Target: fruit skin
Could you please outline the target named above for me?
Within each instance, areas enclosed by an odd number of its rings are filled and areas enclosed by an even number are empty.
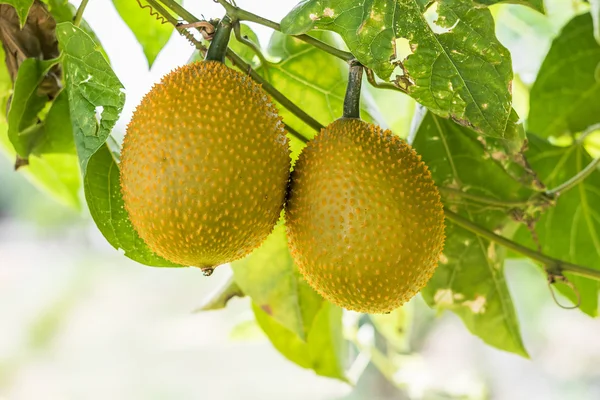
[[[206,268],[214,267],[245,256],[262,243],[272,230],[280,215],[284,203],[290,168],[289,146],[283,124],[275,106],[264,90],[247,76],[214,61],[204,61],[180,67],[168,74],[146,95],[137,108],[127,129],[122,152],[121,185],[125,206],[135,229],[152,251],[175,263]]]
[[[389,131],[357,119],[339,119],[324,129],[301,153],[291,177],[286,212],[287,231],[292,255],[300,270],[311,286],[329,301],[347,309],[369,313],[383,313],[391,311],[410,299],[423,288],[434,272],[444,244],[444,215],[439,193],[426,166],[419,155],[407,144]]]

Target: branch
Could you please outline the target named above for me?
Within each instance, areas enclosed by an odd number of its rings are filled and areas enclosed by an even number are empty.
[[[226,0],[215,0],[224,7],[228,15],[233,19],[243,20],[256,23],[270,28],[277,31],[281,31],[281,26],[277,23],[242,9],[233,5]],[[355,58],[350,52],[343,51],[327,44],[306,34],[293,36],[332,55],[345,61],[349,61]]]
[[[598,165],[600,165],[600,157],[593,160],[582,170],[576,175],[567,181],[555,188],[546,192],[547,194],[552,196],[561,194],[571,189],[576,186],[582,182],[597,169]]]
[[[257,56],[264,67],[268,66],[270,64],[262,53],[259,47],[246,36],[241,35],[241,27],[238,20],[234,21],[234,33],[237,40],[241,43],[250,48]],[[270,80],[269,68],[264,69],[267,80]]]
[[[284,107],[311,127],[317,131],[324,129],[324,126],[314,119],[279,91],[254,70],[240,57],[229,48],[227,51],[227,58],[237,67],[241,70],[247,72],[250,77],[258,83],[262,85],[263,89]],[[305,137],[304,139],[308,141]]]
[[[484,204],[505,207],[526,207],[532,203],[532,199],[525,200],[519,201],[509,201],[492,198],[484,196],[473,194],[459,190],[446,187],[438,187],[438,190],[442,193],[448,195],[454,195],[459,196],[463,198],[471,200]]]
[[[544,264],[548,273],[555,276],[562,276],[564,272],[568,272],[577,275],[596,280],[600,280],[600,270],[593,269],[553,258],[544,254],[521,245],[504,237],[500,236],[477,225],[471,221],[447,209],[444,209],[446,218],[457,225],[487,239],[497,243],[512,250]]]

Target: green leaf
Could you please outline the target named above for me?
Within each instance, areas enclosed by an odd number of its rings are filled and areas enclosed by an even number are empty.
[[[494,22],[488,9],[484,7],[474,7],[471,1],[457,0],[429,2],[413,0],[377,0],[357,2],[353,0],[305,0],[295,7],[282,21],[282,31],[287,34],[297,34],[306,32],[312,28],[331,30],[340,34],[351,51],[361,63],[372,69],[381,77],[387,80],[398,65],[402,68],[395,80],[416,100],[440,116],[448,117],[487,136],[521,142],[523,138],[516,136],[514,131],[506,129],[511,113],[511,98],[510,87],[512,79],[511,59],[510,54],[495,37]]]
[[[58,62],[55,60],[51,60],[45,61],[32,58],[28,58],[20,65],[16,79],[12,98],[8,115],[8,135],[18,155],[22,158],[27,159],[34,146],[36,141],[43,135],[43,125],[38,123],[38,115],[44,108],[48,100],[47,96],[38,94],[38,87],[51,67]]]
[[[241,260],[232,263],[235,280],[242,292],[251,297],[253,302],[284,327],[297,335],[301,339],[305,341],[315,317],[322,305],[323,301],[322,297],[314,291],[302,277],[294,263],[288,248],[284,225],[280,223],[259,249],[255,250],[252,254]]]
[[[65,72],[66,87],[68,92],[70,112],[76,145],[82,171],[85,176],[88,161],[96,151],[104,144],[117,120],[125,102],[124,88],[95,43],[83,30],[68,22],[57,24],[56,32],[60,47],[63,52],[63,65]]]
[[[0,0],[0,4],[8,4],[14,7],[19,17],[21,27],[23,27],[27,19],[28,14],[30,9],[33,4],[34,0]]]
[[[136,0],[112,0],[114,5],[122,19],[126,23],[133,33],[142,47],[150,68],[158,54],[167,43],[173,31],[173,26],[167,23],[163,24],[154,16],[150,14],[150,9],[146,8],[142,9]],[[140,0],[141,4],[149,7],[145,0]]]
[[[550,208],[543,214],[535,225],[535,229],[542,247],[542,252],[556,258],[593,268],[600,269],[600,171],[596,170],[585,180],[572,189],[560,195],[554,207]],[[581,145],[575,145],[568,147],[558,147],[534,135],[529,135],[529,149],[526,155],[531,165],[546,185],[552,189],[567,181],[581,171],[592,159]],[[598,315],[598,282],[585,278],[567,274],[570,281],[575,285],[581,296],[580,309],[587,314],[594,316]],[[517,241],[536,248],[527,229],[521,228],[516,237]],[[562,284],[559,289],[575,303],[577,302],[575,292]]]
[[[51,107],[46,116],[44,122],[44,132],[37,142],[32,152],[35,154],[62,153],[76,154],[71,121],[69,112],[68,95],[64,89],[53,102]]]
[[[521,355],[528,356],[521,339],[517,317],[509,291],[505,281],[503,267],[505,254],[503,248],[447,221],[445,247],[435,274],[422,293],[428,304],[440,310],[448,309],[459,315],[469,330],[492,346]],[[436,185],[500,200],[517,200],[528,199],[531,192],[508,174],[496,155],[488,153],[474,132],[428,112],[420,126],[413,145],[430,169]],[[455,195],[444,195],[445,206],[480,225],[492,231],[502,227],[507,220],[507,210],[472,204]]]
[[[57,24],[64,22],[72,22],[76,13],[76,7],[70,4],[68,0],[47,0],[48,8],[52,16],[55,20]],[[102,47],[99,39],[84,18],[81,22],[79,27],[92,38],[92,39],[99,47],[106,60],[110,60]]]
[[[118,152],[114,149],[110,150],[108,142],[100,148],[89,160],[84,181],[85,196],[91,215],[99,229],[110,244],[117,249],[122,249],[127,257],[142,264],[159,267],[175,267],[179,266],[156,255],[150,250],[134,229],[125,210],[120,185],[119,167],[117,162]]]
[[[600,0],[590,0],[590,6],[591,10],[590,10],[593,21],[593,31],[594,37],[597,43],[600,44]]]
[[[316,316],[305,343],[297,335],[285,328],[259,306],[253,303],[253,309],[257,322],[277,350],[291,361],[302,367],[314,370],[319,375],[347,381],[344,370],[346,359],[345,343],[342,332],[342,310],[328,302],[323,302],[321,308]]]
[[[543,63],[530,95],[530,110],[528,122],[528,131],[543,137],[557,136],[583,131],[589,126],[600,122],[600,113],[597,108],[600,101],[600,47],[593,37],[593,23],[590,14],[586,13],[572,19],[564,28],[559,36],[553,41],[552,46]]]

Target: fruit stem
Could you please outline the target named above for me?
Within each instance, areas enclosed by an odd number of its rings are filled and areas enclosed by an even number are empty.
[[[554,277],[559,276],[563,276],[563,272],[567,272],[584,277],[596,280],[600,280],[600,270],[593,269],[553,258],[544,254],[521,245],[507,238],[500,236],[477,225],[471,221],[445,208],[444,210],[446,218],[453,223],[478,235],[492,241],[528,257],[532,259],[540,262],[545,265],[547,273]]]
[[[224,62],[228,47],[229,41],[233,27],[233,24],[229,16],[225,15],[219,22],[205,58],[206,61],[215,61]]]
[[[362,80],[363,70],[363,66],[356,60],[349,61],[349,73],[348,84],[344,101],[343,112],[343,117],[345,118],[360,119],[360,104]]]
[[[73,20],[73,24],[78,27],[80,24],[82,20],[84,11],[88,4],[89,0],[82,0],[81,4],[80,5],[77,10]]]

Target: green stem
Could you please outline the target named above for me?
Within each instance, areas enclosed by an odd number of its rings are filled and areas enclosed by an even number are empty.
[[[227,51],[227,58],[229,58],[233,64],[241,70],[247,72],[250,77],[258,83],[262,85],[263,89],[273,97],[278,102],[284,107],[318,132],[325,127],[309,115],[279,91],[254,70],[242,59],[229,48]],[[308,141],[305,137],[304,139]]]
[[[544,264],[548,273],[555,275],[561,275],[566,272],[600,281],[600,270],[597,270],[553,258],[544,254],[528,248],[506,238],[496,234],[475,224],[471,221],[445,208],[445,215],[448,220],[480,236],[497,243],[512,250]]]
[[[231,34],[233,28],[233,24],[230,18],[226,15],[223,19],[219,21],[219,22],[205,58],[206,61],[215,61],[224,62],[226,55]]]
[[[235,19],[253,22],[265,26],[277,31],[281,31],[281,27],[280,24],[234,6],[226,0],[217,0],[225,9],[228,15]],[[349,61],[354,59],[354,56],[349,52],[338,49],[308,35],[304,34],[302,35],[293,35],[297,38],[332,55],[345,61]]]
[[[89,0],[82,0],[82,1],[79,7],[76,12],[73,22],[74,25],[78,27],[80,24],[82,20],[84,11],[88,4]]]
[[[290,133],[290,134],[298,139],[304,143],[308,143],[309,140],[303,135],[295,129],[290,126],[291,125],[285,124],[286,131]]]
[[[583,181],[597,169],[598,165],[600,165],[600,158],[596,158],[591,162],[582,170],[576,175],[567,181],[557,187],[546,192],[549,195],[559,195],[573,188]]]
[[[242,35],[240,26],[239,21],[234,21],[234,31],[236,39],[241,43],[248,47],[256,54],[264,68],[265,75],[267,80],[270,80],[269,67],[268,69],[269,62],[268,62],[258,46],[247,37]]]
[[[360,104],[362,80],[363,70],[363,66],[358,62],[354,60],[349,63],[349,77],[343,107],[343,117],[345,118],[360,119]]]
[[[531,204],[531,200],[515,201],[507,201],[473,194],[455,189],[444,187],[437,187],[442,194],[459,196],[459,197],[472,200],[480,203],[485,204],[504,207],[525,207]]]

